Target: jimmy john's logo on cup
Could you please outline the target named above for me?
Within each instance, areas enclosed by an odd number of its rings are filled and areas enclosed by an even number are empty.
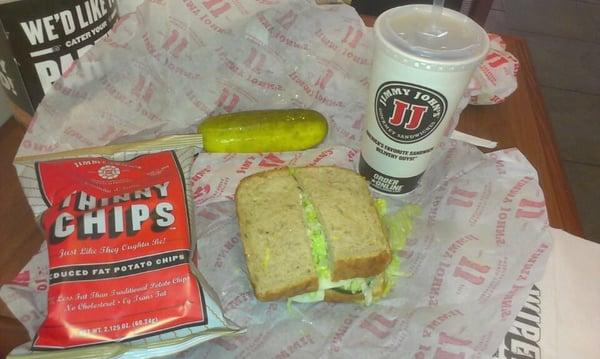
[[[376,121],[382,132],[394,142],[403,143],[415,143],[430,135],[439,125],[444,117],[448,106],[446,98],[440,93],[431,89],[424,87],[402,82],[385,82],[377,90],[374,103]]]

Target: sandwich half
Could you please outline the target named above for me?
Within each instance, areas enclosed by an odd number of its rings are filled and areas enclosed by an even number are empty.
[[[311,301],[360,302],[369,304],[372,299],[384,295],[389,284],[383,274],[392,259],[391,249],[366,181],[359,175],[351,170],[330,166],[320,167],[281,168],[256,174],[245,178],[241,181],[236,192],[236,207],[249,276],[257,299],[267,301],[289,298],[298,301]]]

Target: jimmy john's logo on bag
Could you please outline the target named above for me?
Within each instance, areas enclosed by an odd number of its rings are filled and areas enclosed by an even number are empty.
[[[117,178],[120,174],[120,170],[118,167],[111,165],[105,165],[98,169],[98,176],[104,179],[113,179]]]
[[[439,125],[446,114],[447,106],[447,101],[443,95],[438,92],[428,88],[402,82],[386,82],[381,85],[376,93],[375,100],[376,122],[383,133],[393,141],[401,143],[414,143],[430,135]]]

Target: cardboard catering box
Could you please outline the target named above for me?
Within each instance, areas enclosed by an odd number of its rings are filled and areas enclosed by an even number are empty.
[[[37,106],[55,81],[86,51],[112,28],[118,17],[116,0],[0,0],[0,82],[12,104],[12,112],[21,123],[28,124]]]

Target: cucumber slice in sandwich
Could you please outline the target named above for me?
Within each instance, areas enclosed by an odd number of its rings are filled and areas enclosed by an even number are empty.
[[[392,248],[384,230],[382,222],[364,179],[352,170],[329,166],[321,167],[284,168],[259,173],[243,179],[236,192],[236,206],[242,241],[251,284],[258,300],[268,301],[286,298],[301,302],[327,301],[358,302],[368,304],[386,294],[389,290],[393,273],[398,271],[398,259],[392,255]]]

